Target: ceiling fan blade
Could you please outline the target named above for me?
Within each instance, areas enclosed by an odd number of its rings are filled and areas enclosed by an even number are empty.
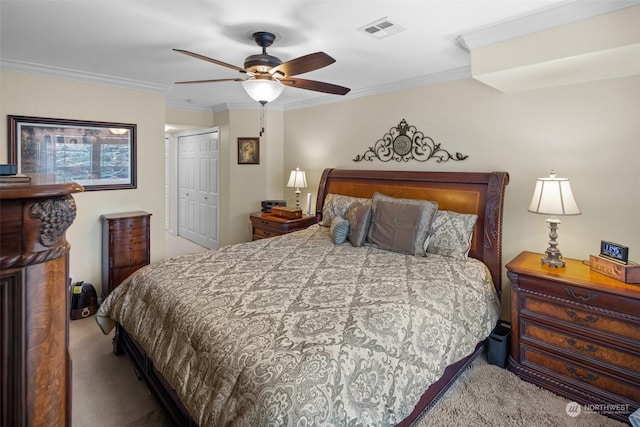
[[[183,81],[175,82],[175,84],[188,84],[209,83],[219,82],[236,81],[244,81],[249,79],[247,78],[230,78],[226,79],[215,79],[201,80],[187,81]]]
[[[237,66],[220,61],[206,56],[195,53],[180,49],[174,49],[173,50],[180,53],[199,59],[219,65],[244,73],[247,71]]]
[[[283,84],[287,86],[320,92],[339,95],[343,95],[347,94],[350,90],[350,88],[345,87],[328,83],[304,79],[294,78],[284,78],[279,81]]]
[[[322,68],[335,62],[335,59],[323,52],[318,52],[310,54],[287,61],[273,68],[269,71],[273,76],[275,73],[284,74],[283,78],[301,74]]]

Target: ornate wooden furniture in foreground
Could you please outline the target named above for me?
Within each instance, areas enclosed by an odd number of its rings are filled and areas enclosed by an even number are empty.
[[[102,269],[102,295],[104,299],[110,293],[125,279],[138,269],[150,263],[150,218],[151,214],[143,211],[136,211],[132,212],[116,213],[102,216],[103,230]]]
[[[68,280],[69,272],[69,246],[64,234],[77,215],[75,202],[71,194],[84,189],[76,183],[39,185],[35,183],[15,184],[4,181],[0,186],[0,360],[0,421],[2,426],[71,426],[71,362],[68,350],[69,298]]]
[[[511,316],[512,324],[510,369],[524,379],[584,405],[595,411],[626,422],[629,415],[640,406],[640,305],[640,286],[617,281],[592,270],[583,261],[566,259],[566,268],[553,268],[540,264],[541,254],[524,252],[506,265],[511,283]]]

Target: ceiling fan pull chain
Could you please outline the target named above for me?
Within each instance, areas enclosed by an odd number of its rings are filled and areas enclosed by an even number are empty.
[[[259,135],[261,136],[264,134],[265,130],[265,108],[266,102],[260,102],[260,131]]]

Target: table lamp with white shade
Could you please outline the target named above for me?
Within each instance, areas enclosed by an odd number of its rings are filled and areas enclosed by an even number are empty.
[[[300,170],[297,166],[296,169],[291,172],[287,185],[287,187],[292,188],[296,188],[295,192],[296,196],[296,208],[300,208],[300,188],[306,188],[307,184],[305,172]]]
[[[581,212],[575,200],[570,183],[568,178],[558,178],[552,169],[550,176],[546,178],[538,178],[528,211],[540,214],[552,215],[547,220],[550,229],[549,236],[549,246],[545,252],[545,257],[541,259],[542,264],[547,264],[551,267],[564,267],[566,262],[562,260],[562,254],[558,248],[557,235],[557,227],[561,222],[555,215],[579,215]]]

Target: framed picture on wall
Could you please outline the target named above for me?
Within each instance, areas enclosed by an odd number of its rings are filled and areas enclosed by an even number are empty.
[[[237,144],[238,146],[238,164],[259,164],[260,160],[259,153],[259,137],[251,137],[249,138],[238,138]]]
[[[136,189],[136,124],[130,124],[46,118],[9,115],[8,120],[9,135],[8,144],[9,163],[17,165],[18,173],[27,174],[51,174],[58,180],[64,182],[73,181],[81,185],[87,190]]]

